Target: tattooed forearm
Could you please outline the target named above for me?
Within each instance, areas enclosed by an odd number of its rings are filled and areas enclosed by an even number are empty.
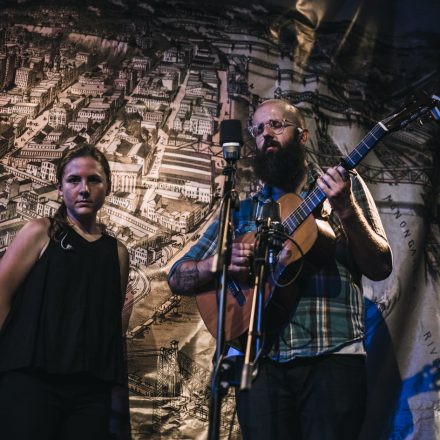
[[[170,286],[174,292],[184,295],[188,295],[195,294],[199,286],[199,271],[197,267],[197,262],[192,261],[190,262],[185,262],[178,266],[170,280]]]
[[[194,295],[198,293],[201,286],[212,280],[211,267],[211,260],[209,257],[208,259],[197,262],[193,260],[191,261],[184,261],[178,266],[169,280],[170,287],[173,293],[183,295]]]

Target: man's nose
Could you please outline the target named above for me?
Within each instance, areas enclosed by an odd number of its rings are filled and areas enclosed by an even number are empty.
[[[273,140],[274,138],[274,134],[270,127],[269,128],[266,124],[263,132],[262,135],[263,142],[264,142],[268,140]]]

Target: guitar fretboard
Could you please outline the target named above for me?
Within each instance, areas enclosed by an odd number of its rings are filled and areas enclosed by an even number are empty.
[[[283,225],[290,236],[299,226],[313,211],[321,203],[325,200],[326,196],[324,192],[317,186],[289,216],[283,221]],[[388,130],[380,121],[361,141],[347,157],[343,161],[344,167],[348,170],[353,169],[368,153],[386,133]]]

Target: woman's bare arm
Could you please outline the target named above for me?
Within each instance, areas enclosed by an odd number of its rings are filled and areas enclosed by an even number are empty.
[[[118,256],[120,269],[121,285],[121,289],[123,300],[122,325],[122,330],[124,335],[128,328],[129,321],[131,314],[132,306],[125,308],[125,304],[132,304],[133,298],[131,292],[128,293],[126,292],[127,288],[129,272],[129,256],[128,252],[126,248],[122,243],[118,241]]]
[[[19,232],[0,261],[0,328],[1,328],[9,312],[12,298],[16,291],[40,256],[42,251],[48,243],[49,239],[48,235],[49,221],[47,218],[43,218],[33,220],[26,224]]]

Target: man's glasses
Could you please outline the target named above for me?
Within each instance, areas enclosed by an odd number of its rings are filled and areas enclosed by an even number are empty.
[[[271,130],[274,134],[278,135],[282,134],[285,128],[289,126],[295,126],[295,124],[287,120],[281,120],[271,119],[266,122],[262,122],[256,125],[249,125],[248,130],[251,136],[255,138],[261,135],[264,131],[265,126],[268,125]],[[297,128],[302,131],[299,127]]]

